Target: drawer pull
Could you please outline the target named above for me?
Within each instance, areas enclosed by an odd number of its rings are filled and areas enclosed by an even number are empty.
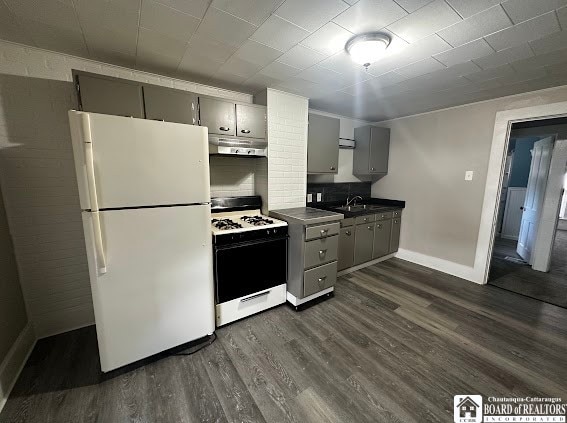
[[[382,220],[383,219],[387,216],[383,214],[381,216]]]
[[[230,129],[231,128],[227,127],[222,126],[218,128],[222,131],[229,131]]]
[[[371,171],[375,171],[376,169],[373,167],[371,167]]]
[[[325,282],[325,281],[327,278],[327,276],[323,276],[319,278],[318,277],[318,282],[321,283]]]
[[[377,224],[376,226],[379,230],[380,228],[381,230],[382,226],[381,224]]]
[[[327,249],[323,249],[325,250],[319,250],[319,255],[325,255],[327,251]]]
[[[369,226],[367,227],[369,230],[373,230],[373,226]]]
[[[242,132],[241,133],[245,134],[249,134],[251,131],[248,129],[244,129],[240,131]]]
[[[330,170],[334,171],[336,169],[334,168],[336,167],[332,166],[331,165]]]
[[[364,222],[368,222],[368,218],[364,218],[363,220]]]
[[[328,233],[329,229],[324,229],[320,230],[321,235],[324,235]]]
[[[351,236],[351,231],[347,231],[344,233],[348,236]]]
[[[394,223],[397,224],[399,223],[399,220],[396,219],[395,221],[394,219]]]
[[[268,295],[270,292],[270,290],[263,292],[246,298],[239,300],[242,302],[246,302],[254,299],[257,298]]]

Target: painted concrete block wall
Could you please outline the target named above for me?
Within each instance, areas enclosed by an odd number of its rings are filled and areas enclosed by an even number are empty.
[[[563,86],[444,110],[377,123],[391,128],[390,158],[388,175],[372,184],[372,196],[405,200],[407,205],[404,211],[400,245],[401,249],[451,265],[459,265],[470,267],[474,265],[490,152],[493,136],[496,113],[500,111],[553,103],[567,100],[567,87]],[[474,181],[464,181],[464,175],[467,170],[474,171]]]
[[[0,183],[4,192],[6,212],[13,240],[22,288],[30,317],[41,337],[93,323],[93,313],[78,196],[67,117],[67,110],[76,107],[70,69],[84,70],[248,102],[252,100],[252,96],[105,64],[5,42],[0,42]],[[214,161],[212,175],[215,192],[248,193],[253,192],[251,177],[243,168],[244,164],[230,166]],[[240,176],[242,187],[227,186],[226,172],[232,172]]]
[[[268,210],[296,207],[302,207],[306,205],[307,132],[308,99],[303,97],[275,90],[267,89],[268,148]]]

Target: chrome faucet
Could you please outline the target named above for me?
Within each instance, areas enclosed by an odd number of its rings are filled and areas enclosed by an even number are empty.
[[[352,201],[353,203],[354,201],[354,206],[356,206],[356,200],[358,199],[363,200],[363,198],[362,197],[357,195],[352,198],[350,198],[350,193],[347,197],[347,201],[345,207],[348,207]]]

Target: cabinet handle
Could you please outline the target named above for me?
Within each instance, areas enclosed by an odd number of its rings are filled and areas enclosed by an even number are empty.
[[[373,226],[369,226],[367,227],[369,230],[373,230]]]
[[[335,170],[335,168],[336,167],[332,166],[331,165],[330,170]]]
[[[371,171],[375,171],[376,169],[373,167],[371,167]]]
[[[227,127],[222,126],[218,128],[222,131],[229,131],[230,129],[231,128]]]
[[[320,230],[321,235],[324,235],[328,233],[329,229],[324,229]]]
[[[253,300],[253,299],[268,295],[270,292],[270,290],[257,294],[251,296],[240,300],[240,302],[247,302]]]
[[[241,129],[241,133],[248,134],[251,132],[251,131],[247,129],[243,129],[242,131]]]
[[[395,221],[394,219],[394,223],[397,224],[399,223],[399,220],[396,219]]]
[[[158,121],[164,122],[164,119],[159,118],[155,118],[151,120]]]
[[[379,230],[380,228],[381,230],[382,226],[381,224],[377,224],[376,226]]]
[[[318,282],[320,283],[324,282],[327,278],[327,276],[323,276],[319,278],[318,277]]]
[[[327,249],[323,250],[319,250],[319,255],[325,255],[327,251]]]
[[[345,233],[347,236],[351,236],[351,232],[350,231],[346,231]]]
[[[368,222],[368,218],[363,218],[364,223],[365,222]]]

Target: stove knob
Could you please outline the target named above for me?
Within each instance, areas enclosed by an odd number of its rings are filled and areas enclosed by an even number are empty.
[[[268,228],[266,231],[267,236],[268,235],[270,234],[270,230]]]
[[[239,154],[239,150],[237,148],[235,151],[235,154]]]
[[[249,151],[248,149],[248,154],[252,154],[253,152],[254,151],[250,149]]]

